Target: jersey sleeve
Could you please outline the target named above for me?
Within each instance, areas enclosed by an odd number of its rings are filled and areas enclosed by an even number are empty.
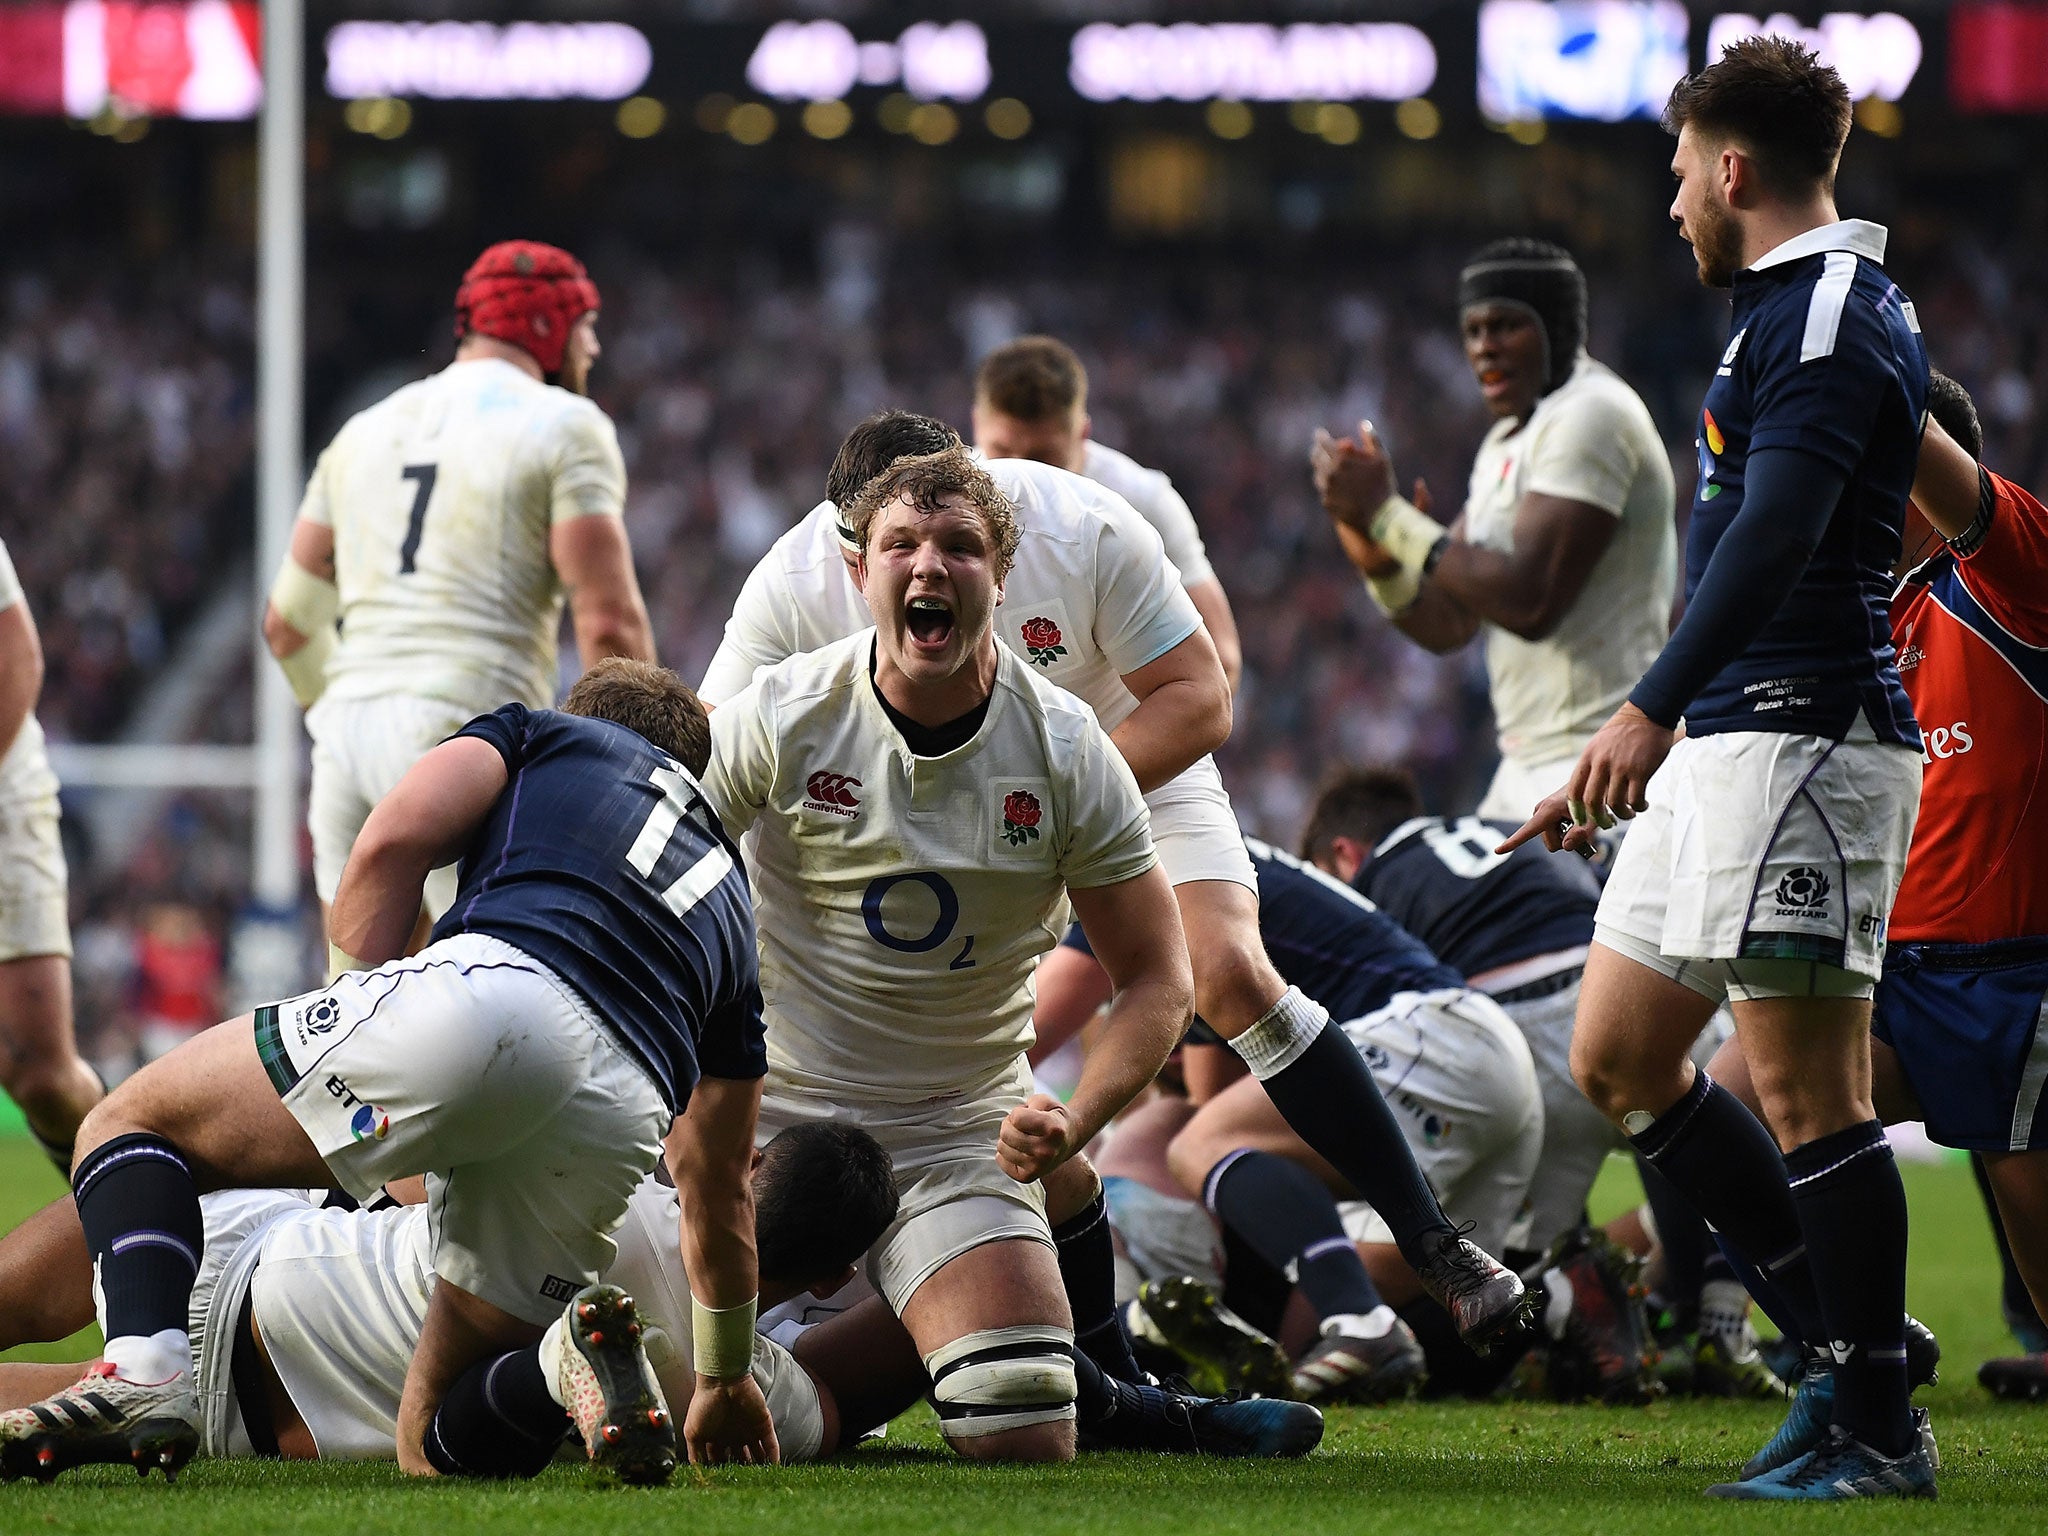
[[[471,720],[448,739],[472,737],[485,741],[497,750],[504,761],[508,775],[515,775],[523,764],[529,726],[534,712],[516,701]]]
[[[2048,606],[2041,597],[2048,588],[2048,508],[2023,488],[1986,469],[1983,478],[1994,500],[1982,542],[1958,563],[1963,580],[1990,617],[2015,638],[2033,647],[2048,646]]]
[[[24,600],[24,593],[15,568],[4,542],[0,542],[0,612],[5,610]]]
[[[1564,408],[1547,424],[1535,446],[1525,482],[1525,490],[1589,504],[1619,518],[1624,512],[1630,490],[1642,468],[1642,443],[1628,402],[1605,389],[1590,389],[1576,398],[1558,403]]]
[[[737,991],[737,995],[716,1010],[702,1027],[696,1047],[701,1075],[722,1079],[751,1080],[766,1075],[764,1002],[758,981],[758,971],[750,966],[747,978]]]
[[[749,575],[736,600],[718,648],[697,691],[706,704],[720,707],[751,683],[756,672],[796,654],[798,649],[794,626],[796,599],[783,578],[775,550],[768,552]]]
[[[751,827],[766,803],[774,783],[776,734],[771,719],[771,702],[758,686],[750,686],[711,712],[711,756],[701,783],[706,798],[729,834],[737,838]]]
[[[556,432],[550,459],[550,525],[589,515],[624,516],[626,475],[615,428],[609,418],[592,405],[564,412]]]
[[[1069,888],[1086,889],[1115,884],[1140,876],[1158,862],[1150,834],[1149,815],[1133,775],[1108,737],[1096,727],[1085,733],[1072,756],[1068,774],[1070,786],[1068,842],[1061,863],[1062,876]]]
[[[1123,503],[1123,516],[1105,519],[1095,550],[1095,588],[1098,595],[1095,617],[1096,643],[1119,675],[1129,675],[1180,644],[1201,626],[1201,620],[1156,532]]]
[[[1773,448],[1793,448],[1820,459],[1846,477],[1853,475],[1871,439],[1886,392],[1897,382],[1897,367],[1885,329],[1866,304],[1830,288],[1831,275],[1824,275],[1814,286],[1806,305],[1780,304],[1765,321],[1763,336],[1752,334],[1747,355],[1754,372],[1752,428],[1747,448],[1750,454]],[[1836,309],[1832,331],[1827,323],[1831,306]]]
[[[1190,507],[1166,475],[1154,472],[1146,507],[1139,510],[1161,538],[1167,557],[1178,570],[1184,588],[1214,580],[1215,574],[1197,523]]]

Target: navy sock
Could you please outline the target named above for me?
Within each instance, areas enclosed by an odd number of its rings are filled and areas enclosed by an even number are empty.
[[[1262,1081],[1267,1094],[1295,1132],[1367,1200],[1390,1229],[1404,1256],[1419,1268],[1430,1256],[1427,1239],[1455,1232],[1418,1165],[1396,1119],[1361,1055],[1340,1028],[1327,1025],[1292,1063]]]
[[[1792,1192],[1809,1245],[1809,1263],[1821,1292],[1835,1366],[1835,1422],[1861,1441],[1890,1456],[1905,1453],[1913,1441],[1903,1330],[1908,1213],[1903,1186],[1881,1123],[1874,1118],[1801,1145],[1785,1156]]]
[[[1233,1228],[1268,1261],[1294,1281],[1320,1318],[1343,1314],[1366,1314],[1383,1302],[1342,1224],[1336,1202],[1317,1178],[1300,1165],[1273,1154],[1248,1150],[1232,1154],[1211,1170],[1204,1183],[1204,1202],[1220,1221]]]
[[[1636,1159],[1645,1197],[1654,1218],[1665,1267],[1661,1295],[1683,1326],[1689,1327],[1698,1310],[1700,1291],[1705,1279],[1706,1257],[1714,1248],[1706,1224],[1688,1200],[1652,1162],[1640,1156]]]
[[[571,1427],[566,1411],[549,1394],[536,1345],[479,1363],[458,1378],[438,1408],[426,1436],[425,1449],[429,1462],[444,1475],[490,1478],[532,1478],[545,1468]]]
[[[1687,1093],[1648,1128],[1630,1138],[1635,1147],[1737,1251],[1755,1258],[1797,1325],[1795,1333],[1809,1340],[1826,1337],[1799,1211],[1792,1198],[1785,1161],[1770,1133],[1745,1106],[1701,1070]]]
[[[105,1300],[107,1337],[148,1336],[167,1330],[188,1331],[190,1297],[205,1239],[199,1197],[187,1162],[169,1141],[152,1133],[132,1133],[105,1142],[79,1163],[74,1178],[74,1199]]]
[[[1085,1353],[1076,1352],[1076,1430],[1099,1446],[1113,1449],[1185,1451],[1193,1450],[1192,1432],[1179,1398],[1164,1389],[1142,1382],[1121,1381],[1105,1373]]]
[[[1064,1286],[1074,1320],[1076,1345],[1110,1376],[1133,1382],[1143,1379],[1121,1322],[1115,1296],[1114,1249],[1104,1193],[1099,1188],[1093,1200],[1083,1211],[1054,1227],[1052,1234]]]

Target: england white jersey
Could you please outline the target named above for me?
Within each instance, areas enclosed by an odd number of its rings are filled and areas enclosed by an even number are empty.
[[[1126,455],[1091,439],[1085,443],[1081,474],[1122,496],[1160,536],[1167,556],[1179,572],[1185,587],[1216,579],[1192,510],[1165,473],[1143,466]]]
[[[1035,672],[1089,703],[1106,731],[1115,729],[1138,705],[1121,679],[1193,635],[1201,621],[1158,537],[1121,497],[1085,478],[1030,460],[991,460],[983,465],[1016,506],[1023,535],[994,620],[998,638]],[[758,670],[868,628],[874,620],[843,559],[836,531],[838,512],[830,501],[821,503],[767,552],[745,583],[699,692],[707,703],[720,706],[746,686]]]
[[[1504,758],[1531,766],[1573,759],[1624,700],[1668,639],[1677,568],[1671,465],[1649,412],[1635,391],[1604,365],[1583,356],[1566,383],[1541,399],[1519,429],[1503,420],[1488,433],[1476,455],[1463,516],[1465,540],[1489,548],[1511,552],[1516,511],[1525,493],[1534,492],[1585,502],[1616,516],[1619,526],[1572,607],[1543,640],[1527,641],[1490,622],[1485,625],[1486,660],[1500,753]]]
[[[479,713],[513,701],[544,708],[553,702],[558,674],[557,645],[564,596],[548,544],[555,524],[583,515],[623,516],[625,472],[613,425],[598,407],[583,396],[538,381],[503,359],[460,361],[352,417],[319,458],[299,515],[333,528],[342,635],[327,668],[327,696],[345,699],[401,694],[447,700]]]
[[[44,734],[32,710],[25,717],[12,744],[0,760],[0,808],[19,809],[54,798],[60,786],[47,761]],[[0,612],[26,600],[24,592],[4,542],[0,542]]]
[[[1014,1071],[1031,1041],[1032,976],[1036,960],[1056,943],[1068,918],[1066,891],[1135,879],[1156,863],[1145,806],[1130,771],[1089,710],[1002,647],[988,714],[972,740],[936,758],[915,757],[884,710],[870,673],[876,637],[871,630],[764,670],[748,689],[714,711],[705,795],[733,834],[743,833],[754,892],[772,1093],[903,1103],[974,1092]]]

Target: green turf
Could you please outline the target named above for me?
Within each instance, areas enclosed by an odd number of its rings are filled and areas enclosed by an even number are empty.
[[[1772,1406],[1678,1401],[1639,1411],[1521,1405],[1422,1405],[1333,1412],[1325,1448],[1304,1462],[1248,1464],[1100,1455],[1054,1470],[970,1468],[941,1450],[929,1413],[921,1409],[891,1427],[889,1441],[824,1467],[683,1473],[665,1493],[618,1489],[569,1464],[523,1486],[407,1485],[390,1466],[195,1464],[172,1489],[115,1468],[72,1472],[54,1486],[0,1485],[0,1536],[49,1531],[227,1536],[286,1530],[306,1536],[551,1531],[639,1536],[670,1527],[698,1536],[777,1534],[915,1536],[928,1532],[1207,1536],[1213,1532],[1400,1532],[1423,1536],[1506,1533],[1684,1533],[1783,1530],[2039,1533],[2048,1523],[2048,1409],[1995,1404],[1972,1384],[1977,1361],[2011,1347],[1997,1321],[1995,1261],[1967,1169],[1954,1164],[1906,1169],[1915,1225],[1911,1304],[1943,1337],[1945,1379],[1919,1399],[1933,1409],[1944,1456],[1940,1503],[1793,1512],[1704,1502],[1699,1489],[1730,1474],[1777,1422]],[[0,1141],[0,1226],[62,1188],[26,1142]],[[1596,1198],[1603,1213],[1625,1200],[1631,1177],[1616,1164]]]

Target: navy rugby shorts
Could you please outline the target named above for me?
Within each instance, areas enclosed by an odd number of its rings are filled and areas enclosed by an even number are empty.
[[[1895,1050],[1923,1110],[1929,1136],[1942,1145],[1981,1151],[2021,1151],[2048,1147],[2048,1113],[2043,1110],[2044,1087],[2048,1087],[2048,938],[2030,938],[1978,945],[1905,943],[1890,945],[1874,1000],[1872,1034]]]

